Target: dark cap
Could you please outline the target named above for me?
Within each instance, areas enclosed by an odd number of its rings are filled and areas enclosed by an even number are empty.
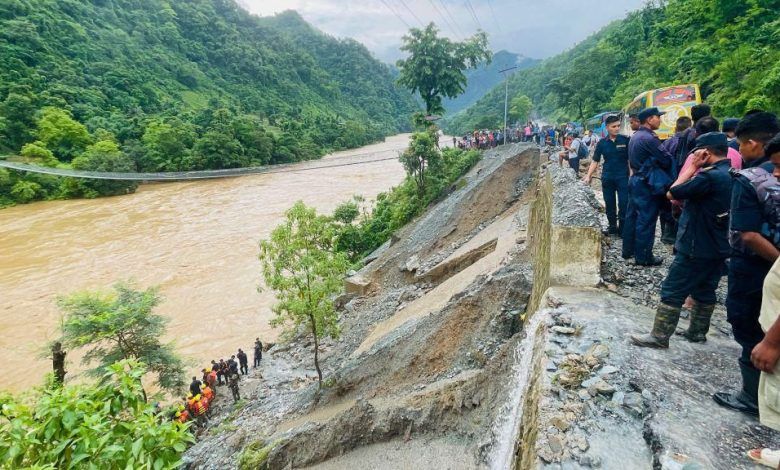
[[[728,118],[723,121],[722,129],[724,131],[722,132],[735,131],[740,121],[740,119],[736,118]]]
[[[725,133],[719,132],[709,132],[698,137],[695,142],[695,146],[693,150],[694,151],[704,148],[715,147],[728,147],[728,139]]]
[[[642,122],[646,121],[649,117],[654,116],[661,116],[667,113],[661,111],[657,107],[652,107],[642,110],[638,115],[638,119]]]

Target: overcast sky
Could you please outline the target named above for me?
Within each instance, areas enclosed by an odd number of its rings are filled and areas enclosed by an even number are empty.
[[[339,37],[351,37],[366,45],[379,59],[392,63],[402,55],[398,49],[401,38],[410,26],[418,26],[422,23],[435,22],[446,36],[457,39],[473,34],[480,27],[488,33],[493,51],[504,49],[534,58],[546,58],[567,49],[615,19],[624,17],[627,12],[641,7],[645,0],[549,0],[542,2],[535,0],[237,0],[250,12],[264,16],[290,9],[296,10],[310,23],[329,34]]]

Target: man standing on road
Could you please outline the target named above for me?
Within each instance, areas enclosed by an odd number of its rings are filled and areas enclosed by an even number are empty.
[[[604,161],[601,180],[607,218],[609,223],[608,234],[613,235],[620,235],[624,222],[628,197],[628,182],[629,178],[628,155],[629,138],[619,134],[621,124],[619,116],[613,115],[607,117],[605,122],[608,136],[597,143],[591,164],[583,181],[589,185],[602,157]]]
[[[641,126],[630,139],[628,151],[630,167],[632,174],[629,180],[629,201],[623,234],[622,256],[625,260],[634,257],[638,266],[659,266],[662,260],[654,257],[652,249],[655,237],[655,230],[661,203],[661,192],[669,188],[663,188],[663,182],[671,182],[672,157],[661,149],[661,142],[654,131],[660,127],[662,113],[656,106],[641,111],[638,116]]]
[[[737,393],[719,392],[712,396],[719,405],[751,415],[758,415],[758,388],[760,373],[750,360],[753,348],[765,338],[759,322],[764,280],[772,265],[780,255],[776,240],[780,220],[774,220],[779,208],[766,205],[776,203],[775,197],[769,197],[777,185],[777,179],[772,175],[774,168],[765,153],[765,146],[780,130],[776,116],[770,113],[760,112],[746,116],[735,129],[745,167],[733,181],[731,205],[730,242],[732,250],[728,268],[728,289],[726,301],[727,319],[731,325],[734,339],[743,348],[738,361],[742,378],[742,389]]]
[[[648,334],[631,336],[631,341],[638,346],[656,348],[668,348],[671,335],[675,332],[680,315],[681,308],[687,296],[691,295],[696,302],[691,314],[689,329],[682,335],[691,342],[705,342],[716,300],[716,291],[719,281],[725,271],[725,261],[729,254],[728,226],[732,178],[729,173],[730,165],[726,135],[717,131],[699,136],[697,140],[691,166],[681,173],[666,195],[668,199],[684,200],[685,204],[680,221],[680,231],[675,244],[676,254],[661,288],[661,302],[658,306],[652,331]]]

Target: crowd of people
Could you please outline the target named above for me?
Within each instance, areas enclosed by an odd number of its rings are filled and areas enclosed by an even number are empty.
[[[241,399],[240,394],[239,383],[241,376],[249,374],[248,356],[241,348],[226,361],[220,358],[219,362],[212,360],[210,366],[201,370],[202,374],[200,378],[193,376],[187,394],[181,403],[176,406],[172,414],[172,419],[183,423],[193,420],[199,427],[208,423],[211,408],[217,396],[217,387],[227,386],[231,393],[234,403],[236,403]],[[253,368],[259,367],[262,359],[263,345],[259,338],[255,339],[254,347]]]
[[[704,343],[707,339],[712,315],[717,303],[716,290],[722,277],[727,276],[726,312],[735,340],[742,349],[736,362],[741,376],[739,389],[719,391],[711,397],[720,406],[758,418],[762,424],[780,430],[780,269],[780,125],[775,114],[753,110],[740,119],[725,119],[722,124],[713,116],[707,103],[692,107],[691,117],[677,118],[676,134],[663,143],[654,132],[660,127],[663,112],[653,106],[629,117],[632,136],[620,135],[621,116],[609,116],[606,120],[607,137],[587,146],[575,130],[559,156],[560,165],[568,161],[575,173],[579,172],[584,147],[592,146],[592,159],[582,180],[589,185],[599,166],[609,234],[622,238],[622,257],[640,267],[659,266],[662,262],[653,251],[659,221],[662,242],[673,245],[673,258],[661,287],[659,304],[651,331],[632,335],[629,340],[637,347],[666,349],[675,333],[691,343]],[[754,461],[776,468],[780,465],[780,450],[755,449],[747,453]],[[688,329],[677,331],[682,308],[691,310]]]
[[[489,149],[505,143],[532,142],[538,145],[543,144],[547,134],[548,127],[530,121],[522,126],[514,126],[506,129],[506,136],[503,130],[499,129],[492,130],[488,129],[474,130],[472,133],[463,135],[461,139],[453,138],[453,144],[462,149]],[[554,140],[551,140],[547,145],[553,145]]]

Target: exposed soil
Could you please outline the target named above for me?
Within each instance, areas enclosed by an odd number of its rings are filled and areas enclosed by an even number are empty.
[[[518,342],[522,339],[522,317],[531,287],[531,269],[525,257],[524,233],[527,208],[522,196],[533,179],[532,169],[538,167],[538,151],[530,146],[514,145],[489,151],[453,193],[399,233],[395,242],[375,256],[373,261],[357,275],[371,283],[363,295],[340,298],[343,336],[337,341],[324,341],[321,355],[327,384],[319,393],[313,377],[311,343],[301,338],[273,348],[263,368],[263,381],[246,381],[247,402],[230,420],[223,414],[211,421],[214,428],[223,418],[222,428],[205,434],[184,457],[190,468],[236,468],[243,448],[250,446],[245,458],[254,457],[251,467],[276,468],[388,468],[487,468],[491,448],[498,442],[492,427],[502,412]]]

